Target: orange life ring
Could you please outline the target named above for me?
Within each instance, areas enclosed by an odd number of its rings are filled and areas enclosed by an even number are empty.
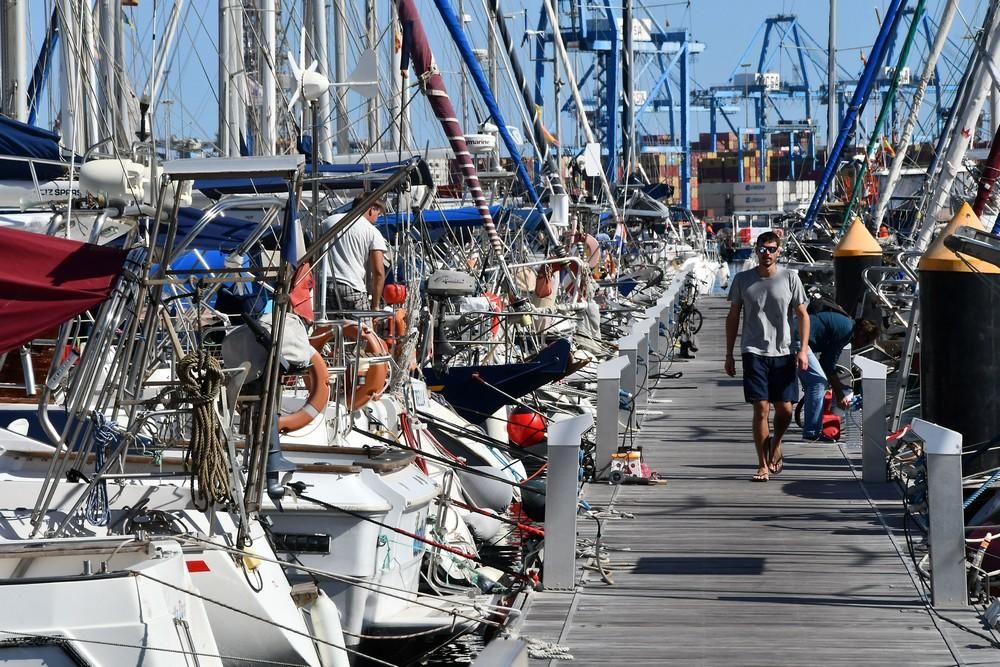
[[[311,358],[310,369],[306,381],[309,392],[308,400],[303,407],[292,414],[279,416],[278,425],[279,432],[284,433],[301,429],[310,423],[320,414],[324,412],[330,398],[329,374],[325,361],[319,352],[314,352]]]
[[[359,369],[357,381],[348,374],[345,382],[346,386],[347,402],[352,411],[359,409],[373,399],[379,398],[386,387],[389,371],[389,365],[387,361],[382,361],[369,364],[366,369]],[[388,356],[388,350],[386,343],[367,327],[363,328],[359,337],[358,326],[354,324],[344,325],[343,332],[345,340],[359,341],[364,338],[365,353],[370,356]]]

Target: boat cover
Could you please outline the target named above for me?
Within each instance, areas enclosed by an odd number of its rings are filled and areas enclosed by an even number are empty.
[[[126,250],[62,239],[8,228],[0,228],[0,354],[10,351],[77,315],[99,304],[108,297],[127,257]]]
[[[6,160],[3,156],[11,156],[49,160],[61,160],[58,134],[0,115],[0,179],[21,180],[31,180],[32,175],[29,163],[22,160]],[[68,167],[46,164],[35,164],[35,174],[39,181],[51,180],[64,174]]]
[[[360,189],[373,187],[386,180],[410,164],[408,160],[401,162],[352,164],[323,164],[318,166],[321,177],[321,187],[326,190]],[[220,174],[220,178],[194,180],[193,187],[212,199],[218,199],[227,194],[246,194],[287,193],[288,189],[287,181],[281,177],[227,178]],[[417,169],[410,175],[410,184],[415,185],[433,185],[433,180],[426,162],[421,160]],[[311,177],[311,169],[306,169],[306,178]]]

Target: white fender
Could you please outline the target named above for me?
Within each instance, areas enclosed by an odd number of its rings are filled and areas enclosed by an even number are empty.
[[[309,609],[315,636],[326,643],[317,643],[318,653],[323,667],[350,667],[347,651],[337,647],[346,647],[341,621],[340,613],[333,601],[321,589],[316,599],[311,605]]]

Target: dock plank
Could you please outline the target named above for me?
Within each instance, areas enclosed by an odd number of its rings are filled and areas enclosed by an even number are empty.
[[[647,463],[668,481],[663,486],[586,486],[586,498],[597,509],[615,511],[602,520],[602,544],[609,549],[611,586],[593,571],[580,569],[577,591],[536,593],[518,630],[523,637],[556,644],[572,653],[576,664],[681,665],[1000,665],[996,640],[978,619],[976,610],[935,613],[929,610],[919,581],[911,573],[900,531],[900,503],[895,486],[860,484],[860,445],[855,428],[840,445],[803,443],[794,424],[785,440],[785,470],[766,484],[749,482],[757,464],[750,435],[750,408],[743,403],[741,380],[726,377],[722,371],[726,301],[720,297],[707,297],[698,304],[705,317],[697,360],[675,362],[669,372],[682,371],[680,379],[658,381],[650,408],[660,414],[648,415],[636,437]],[[593,539],[595,522],[581,517],[580,536]],[[560,664],[562,660],[532,659],[531,665]]]

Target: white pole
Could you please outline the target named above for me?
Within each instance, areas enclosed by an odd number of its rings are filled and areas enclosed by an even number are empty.
[[[241,1],[231,6],[230,19],[230,46],[229,68],[231,82],[229,100],[230,108],[229,115],[231,124],[230,141],[230,155],[236,156],[240,155],[241,138],[246,138],[246,80],[244,58],[244,9]]]
[[[375,0],[366,0],[366,19],[368,48],[372,50],[376,57],[376,73],[378,70],[378,53],[376,47],[378,39],[377,6]],[[372,151],[377,148],[376,143],[379,133],[379,102],[377,94],[369,100],[367,106],[369,147]]]
[[[28,0],[13,0],[12,10],[9,14],[11,33],[8,37],[11,43],[11,73],[4,73],[8,81],[13,80],[14,94],[14,100],[11,106],[11,111],[14,117],[22,122],[27,121],[27,98],[28,76],[26,37],[28,28],[26,10]]]
[[[837,97],[836,54],[836,32],[837,0],[829,0],[830,4],[829,13],[828,44],[828,82],[828,110],[827,133],[827,147],[828,155],[836,142],[839,132],[839,123]]]
[[[275,0],[259,0],[260,23],[262,31],[261,44],[262,55],[260,67],[261,75],[262,100],[260,109],[261,121],[260,127],[261,133],[258,141],[260,145],[258,153],[265,155],[273,155],[276,149],[277,95],[275,74],[276,60],[276,15]]]
[[[919,233],[916,244],[917,249],[922,250],[928,246],[934,230],[937,216],[948,201],[951,189],[968,148],[979,116],[992,85],[992,78],[987,64],[980,57],[975,69],[971,74],[972,93],[968,102],[964,106],[952,132],[951,138],[947,145],[947,150],[941,164],[941,172],[935,188],[931,190],[931,198],[920,222]],[[995,11],[992,16],[989,26],[983,26],[988,37],[987,58],[989,62],[996,63],[1000,48],[1000,33],[997,29],[1000,24],[1000,11]]]
[[[916,126],[926,89],[934,75],[935,67],[943,49],[958,6],[958,0],[949,0],[940,20],[939,27],[919,80],[912,102],[910,112],[906,120],[901,134],[885,185],[880,193],[874,216],[876,230],[882,224],[889,202],[898,183],[901,171],[912,136],[913,131]]]
[[[325,0],[311,0],[312,24],[312,49],[313,57],[318,63],[318,72],[329,79],[328,27],[328,19]],[[320,121],[317,127],[317,136],[312,138],[317,143],[319,159],[325,161],[332,161],[332,148],[329,129],[331,114],[331,96],[329,91],[324,91],[315,103],[319,114]]]
[[[230,148],[231,144],[230,103],[231,85],[229,61],[230,57],[230,20],[229,16],[231,11],[230,0],[219,0],[219,17],[218,21],[219,39],[218,105],[219,111],[218,136],[218,150],[221,156],[231,156]]]
[[[580,125],[583,129],[588,143],[597,143],[586,115],[581,94],[576,83],[574,70],[568,56],[559,28],[559,21],[553,5],[552,0],[543,0],[548,17],[558,56],[562,61],[566,74],[566,78],[573,95]],[[620,214],[615,202],[612,190],[602,167],[599,177],[613,215],[616,221],[621,220]]]
[[[347,77],[347,23],[346,0],[334,0],[335,62],[335,75],[337,83],[343,83]],[[343,86],[338,86],[336,92],[336,134],[337,152],[342,155],[350,152],[348,107],[347,106],[347,89]]]

